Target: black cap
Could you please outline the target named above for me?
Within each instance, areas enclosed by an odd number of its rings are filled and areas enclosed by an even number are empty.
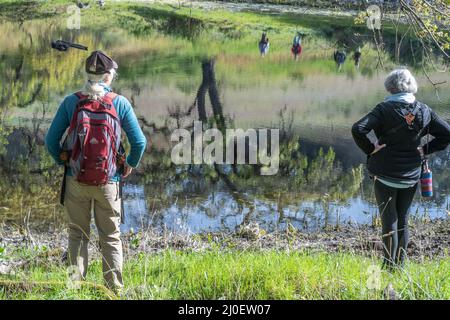
[[[111,69],[117,69],[119,65],[102,51],[94,51],[86,60],[86,72],[92,74],[100,75],[101,74],[109,73]]]

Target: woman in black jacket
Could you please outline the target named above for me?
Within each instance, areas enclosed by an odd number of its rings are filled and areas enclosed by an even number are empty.
[[[421,166],[424,156],[440,150],[444,150],[450,143],[450,126],[426,105],[416,100],[417,84],[411,73],[405,68],[395,70],[389,74],[385,81],[385,88],[391,95],[378,105],[368,114],[352,126],[352,134],[356,143],[368,156],[367,164],[370,175],[374,180],[375,197],[379,208],[382,224],[382,236],[384,247],[384,266],[391,267],[396,265],[402,266],[408,243],[408,212],[416,191],[421,172]],[[435,138],[427,144],[421,147],[421,138],[428,134]],[[373,129],[377,138],[377,142],[373,143],[368,139],[367,134]]]

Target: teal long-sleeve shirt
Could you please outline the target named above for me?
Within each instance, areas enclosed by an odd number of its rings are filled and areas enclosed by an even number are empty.
[[[130,152],[126,160],[128,165],[134,168],[138,166],[146,147],[147,141],[140,127],[133,109],[130,103],[125,97],[119,95],[113,100],[113,104],[118,114],[121,124],[123,130],[126,134],[131,147]],[[79,99],[74,93],[64,98],[58,109],[45,138],[45,143],[50,154],[59,165],[65,164],[59,158],[61,151],[61,139],[69,126]],[[118,181],[121,177],[117,174],[113,180]],[[105,86],[105,91],[111,92],[110,88]],[[72,175],[69,169],[67,175]]]

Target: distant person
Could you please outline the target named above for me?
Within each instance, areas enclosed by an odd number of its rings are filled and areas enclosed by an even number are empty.
[[[270,45],[269,40],[269,39],[266,34],[267,33],[263,33],[260,41],[259,42],[259,48],[261,56],[262,57],[263,57],[268,53]]]
[[[103,276],[107,286],[117,293],[123,286],[122,270],[123,256],[120,234],[121,212],[121,201],[119,181],[128,176],[139,163],[146,146],[146,139],[141,129],[131,105],[125,97],[113,93],[110,87],[115,76],[118,64],[101,51],[94,51],[86,60],[85,69],[87,76],[86,84],[82,90],[65,97],[58,109],[46,136],[45,143],[50,154],[58,164],[66,166],[65,193],[62,198],[69,220],[68,258],[71,265],[76,267],[82,279],[85,279],[88,266],[88,245],[90,238],[90,230],[92,210],[99,237],[103,268]],[[121,130],[125,132],[131,148],[128,156],[120,154]],[[67,129],[67,137],[61,146],[61,141]]]
[[[77,4],[78,8],[82,9],[86,9],[89,8],[89,3],[84,3],[79,0],[77,0]]]
[[[302,39],[300,31],[299,33],[298,31],[293,40],[291,51],[294,56],[294,59],[297,60],[300,56],[302,52]]]
[[[354,53],[353,59],[354,59],[355,64],[356,68],[359,68],[360,64],[361,56],[361,49],[359,46]]]
[[[450,143],[450,126],[425,104],[416,100],[415,94],[418,89],[416,81],[408,69],[401,68],[393,71],[387,77],[384,84],[386,89],[391,95],[360,120],[352,126],[352,135],[357,145],[368,157],[367,165],[370,176],[373,178],[375,195],[382,223],[382,236],[384,257],[383,266],[389,268],[403,265],[408,243],[408,216],[410,207],[420,179],[423,156],[445,149]],[[429,134],[435,138],[425,145],[421,147],[421,137]],[[367,136],[373,130],[378,140],[373,144]]]
[[[346,59],[346,52],[343,48],[343,50],[336,50],[334,53],[334,60],[337,66],[337,67],[339,71],[344,63],[345,63]]]

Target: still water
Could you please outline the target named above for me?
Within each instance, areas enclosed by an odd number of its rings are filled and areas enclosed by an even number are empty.
[[[37,203],[50,201],[41,187],[50,181],[55,204],[61,170],[54,167],[42,147],[42,138],[61,99],[66,95],[81,88],[83,81],[83,64],[86,54],[75,50],[65,53],[52,52],[49,45],[50,39],[62,38],[105,50],[119,62],[119,76],[114,85],[115,90],[131,100],[150,143],[140,168],[124,185],[124,204],[126,219],[122,227],[124,231],[152,227],[162,232],[191,233],[235,230],[244,224],[255,222],[266,231],[282,230],[291,225],[298,229],[312,231],[341,224],[372,224],[377,214],[372,193],[372,184],[363,167],[365,158],[352,141],[350,126],[384,98],[383,80],[387,71],[377,70],[372,62],[363,60],[358,70],[349,59],[342,70],[337,71],[330,57],[330,49],[318,51],[305,41],[305,56],[296,63],[289,54],[289,47],[282,42],[263,59],[247,38],[243,39],[242,51],[231,51],[226,41],[198,40],[157,33],[137,34],[122,30],[106,31],[101,36],[93,30],[69,31],[41,22],[27,22],[21,25],[6,22],[0,24],[0,65],[2,69],[1,91],[2,125],[9,130],[0,150],[4,188],[21,185],[21,192],[34,195],[36,218],[53,216],[55,211]],[[216,169],[205,165],[178,167],[170,163],[170,132],[178,126],[186,127],[199,117],[200,107],[195,102],[205,76],[201,64],[213,60],[214,84],[218,92],[223,123],[227,128],[280,128],[284,133],[280,173],[273,177],[264,177],[246,166]],[[442,152],[432,157],[432,168],[435,173],[435,197],[430,201],[423,201],[418,194],[410,213],[416,217],[447,218],[450,196],[448,170],[450,166],[448,152]],[[416,72],[421,87],[418,97],[449,121],[450,90],[447,82],[436,92],[421,72]],[[449,74],[436,72],[431,75],[436,82],[450,81]],[[209,120],[217,115],[208,99],[204,107]],[[10,199],[0,197],[0,207],[12,207]],[[14,215],[8,215],[8,220],[14,220]]]

